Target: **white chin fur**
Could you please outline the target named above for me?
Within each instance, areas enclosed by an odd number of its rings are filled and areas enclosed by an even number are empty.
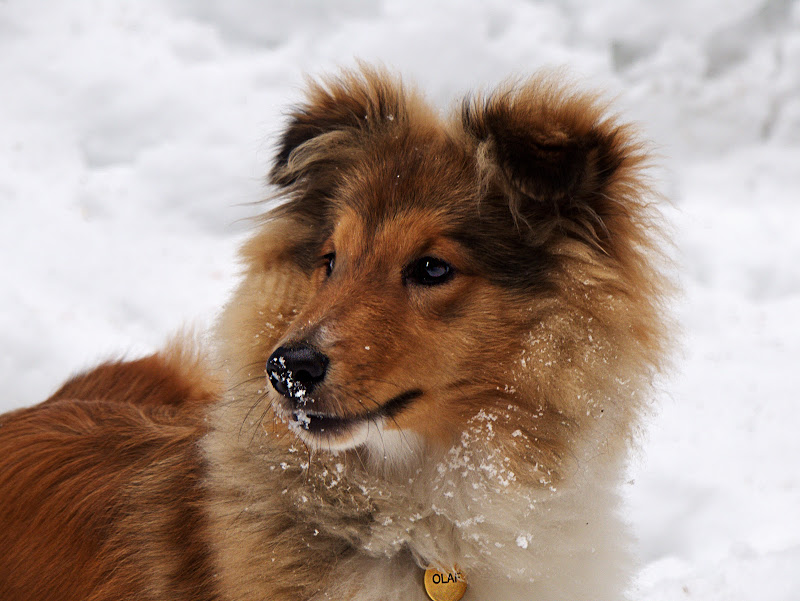
[[[369,430],[377,428],[373,422],[362,422],[353,425],[345,432],[338,434],[316,434],[305,429],[299,424],[295,425],[291,428],[304,443],[310,448],[317,451],[325,451],[334,452],[345,451],[356,448],[364,444],[370,436]]]
[[[387,428],[385,418],[381,417],[373,420],[366,420],[350,427],[347,432],[339,434],[321,435],[310,432],[301,427],[291,428],[305,444],[314,450],[318,451],[339,452],[363,447],[368,451],[371,459],[377,463],[386,463],[393,464],[404,463],[417,454],[421,446],[420,437],[415,433],[407,431]]]

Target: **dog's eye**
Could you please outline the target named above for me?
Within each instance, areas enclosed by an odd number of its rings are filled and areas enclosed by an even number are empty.
[[[329,253],[323,256],[324,264],[326,271],[326,277],[330,276],[334,268],[336,255],[335,253]]]
[[[421,285],[431,286],[445,283],[452,277],[454,270],[449,264],[440,259],[425,256],[415,261],[408,266],[405,272],[405,279]]]

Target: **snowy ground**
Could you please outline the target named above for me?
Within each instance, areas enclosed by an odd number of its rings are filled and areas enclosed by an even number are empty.
[[[545,66],[565,66],[586,85],[606,89],[626,115],[641,122],[663,158],[662,188],[675,204],[667,211],[675,229],[684,296],[676,311],[685,331],[683,349],[629,486],[631,514],[640,539],[643,565],[637,598],[649,601],[676,599],[786,601],[800,599],[800,398],[800,240],[796,225],[800,220],[800,0],[675,0],[668,2],[565,0],[449,0],[417,2],[351,0],[268,2],[240,0],[0,0],[0,377],[4,387],[0,410],[40,401],[70,373],[108,356],[153,350],[181,323],[210,324],[235,281],[234,252],[263,189],[262,180],[284,107],[298,97],[303,72],[319,73],[362,57],[399,69],[443,107],[467,90]]]

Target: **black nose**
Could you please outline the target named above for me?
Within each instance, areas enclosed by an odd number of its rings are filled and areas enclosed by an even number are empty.
[[[310,345],[302,343],[297,343],[279,347],[269,358],[266,366],[268,375],[273,388],[283,396],[296,401],[303,401],[306,394],[310,393],[316,385],[324,380],[328,364],[328,358],[322,353]]]

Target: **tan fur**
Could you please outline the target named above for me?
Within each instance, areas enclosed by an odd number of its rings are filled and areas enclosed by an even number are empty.
[[[42,406],[6,415],[0,425],[0,524],[13,524],[0,543],[16,550],[0,562],[0,598],[258,600],[423,600],[422,568],[460,566],[470,581],[466,599],[621,599],[632,570],[625,525],[619,520],[617,489],[625,460],[666,350],[658,226],[644,175],[646,156],[631,129],[608,117],[599,101],[541,77],[464,103],[460,113],[441,119],[418,95],[384,73],[366,68],[309,87],[307,103],[291,114],[270,177],[285,201],[266,215],[257,233],[243,249],[244,277],[219,322],[211,372],[194,353],[178,347],[138,362],[110,364],[72,380]],[[330,359],[324,382],[311,397],[312,409],[357,423],[342,435],[313,435],[294,420],[292,404],[270,387],[264,365],[277,346],[298,341],[311,343]],[[428,255],[448,262],[455,275],[443,285],[426,286],[407,276],[415,261]],[[380,412],[399,394],[413,390],[413,399],[388,416]],[[59,581],[75,593],[55,595]],[[329,276],[324,256],[337,255]]]

